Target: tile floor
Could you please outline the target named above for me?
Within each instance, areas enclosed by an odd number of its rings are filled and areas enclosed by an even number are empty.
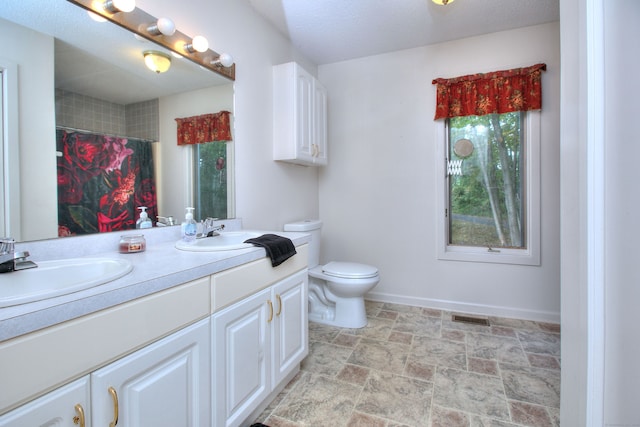
[[[321,426],[335,427],[342,426],[391,427],[410,426],[459,427],[559,426],[560,376],[560,325],[501,318],[490,318],[490,326],[453,322],[449,312],[395,304],[367,302],[368,326],[362,329],[345,329],[310,323],[309,355],[302,363],[300,372],[277,397],[257,420],[272,427]]]

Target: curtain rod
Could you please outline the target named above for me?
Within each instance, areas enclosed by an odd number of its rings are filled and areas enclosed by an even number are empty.
[[[154,143],[159,141],[151,139],[137,137],[118,135],[84,129],[74,128],[72,127],[56,125],[56,130],[61,130],[77,132],[87,133],[106,136],[119,138],[134,139],[140,140],[146,142]]]

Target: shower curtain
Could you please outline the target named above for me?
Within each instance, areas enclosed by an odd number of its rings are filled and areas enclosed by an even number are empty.
[[[138,207],[145,206],[153,222],[157,216],[157,204],[151,142],[134,138],[118,137],[87,132],[57,129],[56,136],[58,154],[57,163],[58,191],[58,233],[60,237],[93,233],[133,229],[140,213]]]

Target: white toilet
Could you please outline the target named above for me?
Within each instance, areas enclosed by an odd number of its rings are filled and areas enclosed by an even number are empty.
[[[321,220],[305,220],[284,225],[284,231],[304,232],[311,234],[312,239],[309,245],[309,320],[314,322],[348,328],[361,328],[367,325],[367,320],[364,301],[364,295],[376,286],[380,280],[377,268],[363,264],[348,262],[330,262],[324,265],[319,265]]]

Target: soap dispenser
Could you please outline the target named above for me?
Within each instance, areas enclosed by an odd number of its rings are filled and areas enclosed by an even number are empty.
[[[182,237],[184,241],[189,242],[194,241],[196,237],[197,229],[197,224],[193,217],[194,208],[189,206],[186,210],[185,219],[182,225]]]
[[[141,211],[140,216],[137,222],[136,223],[136,228],[139,229],[152,228],[152,222],[148,217],[148,215],[146,211],[147,207],[138,207]]]

